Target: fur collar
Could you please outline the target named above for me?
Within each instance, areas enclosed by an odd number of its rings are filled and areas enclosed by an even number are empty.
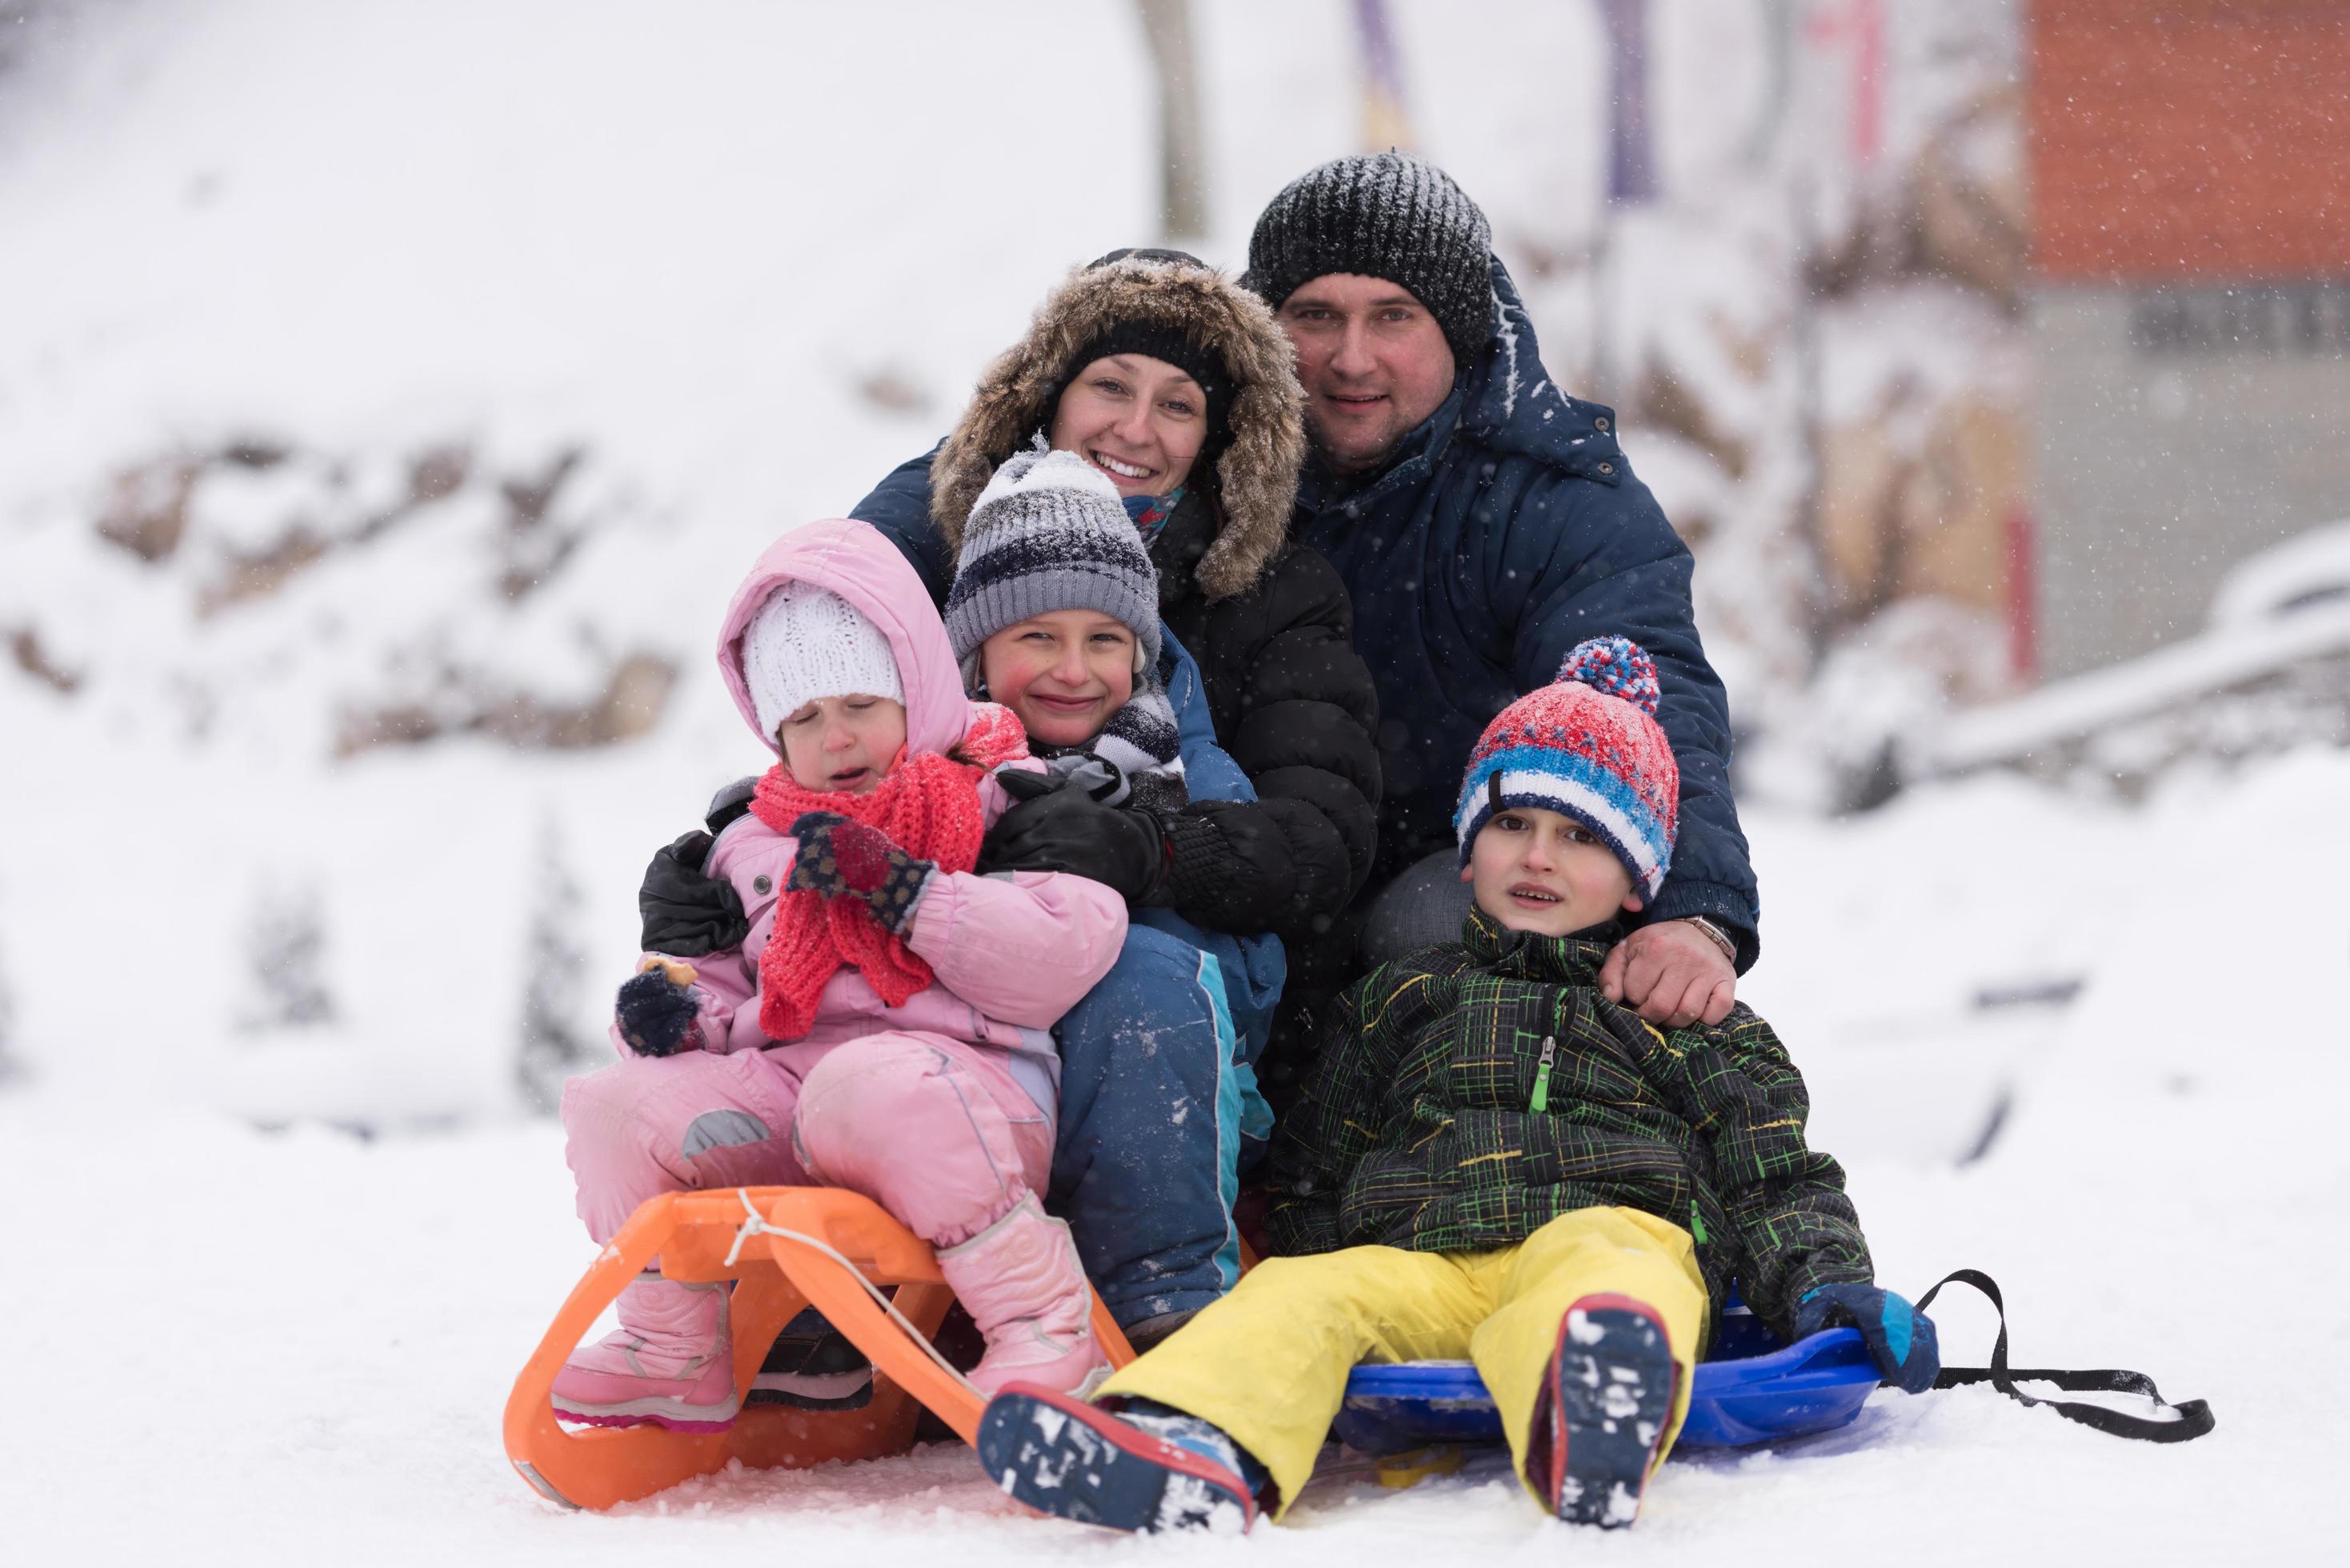
[[[1067,362],[1112,324],[1143,317],[1178,326],[1224,360],[1235,380],[1228,441],[1208,484],[1195,470],[1187,488],[1212,504],[1215,534],[1193,571],[1197,584],[1210,601],[1243,594],[1259,582],[1285,540],[1306,441],[1290,345],[1265,304],[1216,271],[1200,265],[1126,260],[1076,272],[1048,297],[1024,338],[990,365],[960,421],[931,462],[931,519],[952,550],[959,551],[965,521],[995,467],[1024,445],[1045,421],[1064,379],[1080,368]]]

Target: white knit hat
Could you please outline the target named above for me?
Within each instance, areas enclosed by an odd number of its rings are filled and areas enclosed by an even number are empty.
[[[743,673],[764,735],[773,740],[782,721],[814,700],[858,694],[904,701],[903,685],[890,647],[880,629],[838,595],[812,584],[793,580],[773,593],[752,617],[740,640]]]

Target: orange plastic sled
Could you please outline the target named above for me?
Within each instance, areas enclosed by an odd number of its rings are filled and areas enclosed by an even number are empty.
[[[935,1333],[952,1298],[927,1245],[862,1196],[832,1189],[750,1188],[674,1194],[650,1199],[638,1210],[575,1287],[516,1381],[504,1414],[505,1449],[517,1471],[541,1495],[567,1507],[603,1509],[644,1497],[738,1460],[746,1468],[800,1467],[893,1455],[910,1449],[920,1410],[925,1406],[968,1443],[975,1433],[983,1401],[940,1367],[833,1257],[783,1230],[830,1247],[893,1296],[895,1309],[926,1337]],[[877,1372],[870,1404],[855,1411],[816,1412],[749,1404],[724,1432],[686,1433],[658,1427],[564,1428],[551,1407],[551,1382],[597,1317],[658,1256],[664,1276],[691,1282],[736,1279],[730,1313],[737,1392],[745,1394],[778,1330],[811,1303],[872,1359]],[[1097,1295],[1092,1324],[1113,1366],[1124,1366],[1134,1355]]]

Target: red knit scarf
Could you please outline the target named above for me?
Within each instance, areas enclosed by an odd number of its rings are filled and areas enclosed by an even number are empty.
[[[937,753],[901,754],[875,790],[867,794],[811,791],[798,784],[780,762],[756,785],[750,810],[771,829],[787,836],[801,815],[829,811],[880,830],[905,851],[951,872],[972,870],[984,831],[977,786],[985,773],[1000,763],[1027,755],[1025,733],[1015,715],[999,704],[973,702],[972,725],[957,750],[967,762]],[[819,996],[835,971],[854,965],[888,1006],[899,1007],[933,981],[932,969],[860,898],[786,890],[778,898],[775,925],[759,960],[761,1030],[772,1040],[789,1041],[804,1037],[814,1025]]]

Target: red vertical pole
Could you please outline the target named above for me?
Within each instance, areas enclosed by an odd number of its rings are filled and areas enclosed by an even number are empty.
[[[1846,0],[1832,12],[1814,13],[1804,26],[1807,36],[1824,44],[1848,43],[1851,72],[1847,109],[1847,151],[1855,168],[1864,171],[1873,168],[1882,151],[1886,72],[1887,28],[1884,0]]]
[[[2020,684],[2031,684],[2038,679],[2036,529],[2032,513],[2021,500],[2012,504],[2005,519],[2005,598],[2008,622],[2011,672]]]
[[[1883,140],[1886,21],[1882,0],[1853,0],[1855,78],[1851,125],[1852,151],[1856,164],[1863,169],[1873,168],[1880,154]]]

